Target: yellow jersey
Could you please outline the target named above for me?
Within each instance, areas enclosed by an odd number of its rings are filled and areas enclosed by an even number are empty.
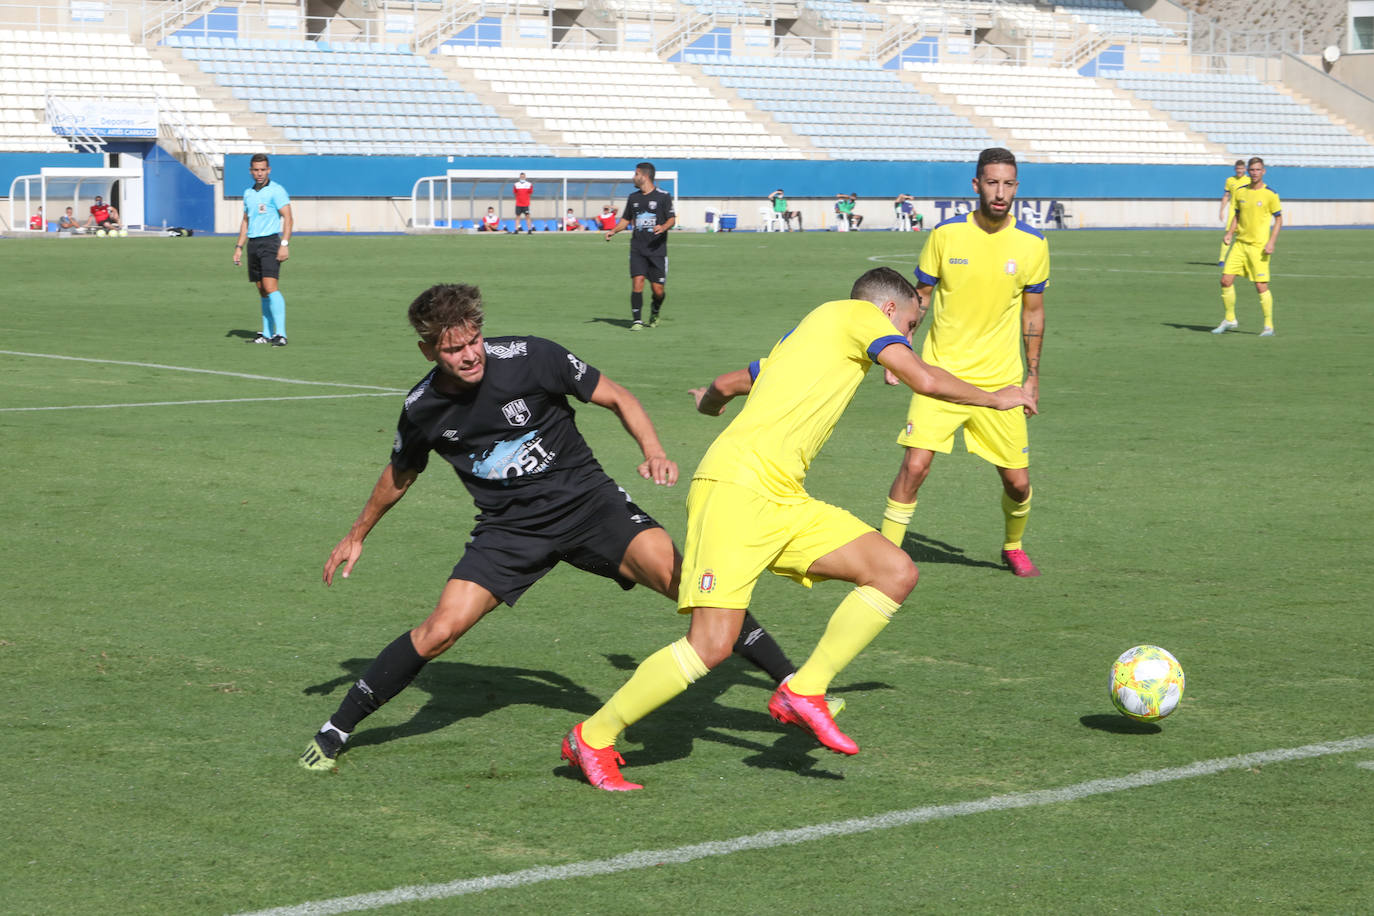
[[[1273,217],[1281,215],[1281,202],[1278,194],[1269,185],[1256,189],[1248,185],[1235,191],[1232,198],[1237,220],[1236,240],[1247,244],[1263,246],[1268,242]]]
[[[1049,248],[1043,233],[1019,219],[993,234],[985,232],[970,214],[961,214],[936,226],[921,253],[915,275],[919,284],[934,286],[931,321],[921,355],[926,362],[941,367],[973,385],[989,390],[1022,382],[1021,328],[1020,319],[1022,293],[1043,293],[1049,278]]]
[[[754,382],[743,409],[709,447],[693,477],[738,484],[779,503],[799,503],[809,498],[802,485],[811,462],[828,439],[866,373],[882,350],[893,344],[910,345],[876,304],[859,300],[838,300],[818,306],[774,346],[768,357],[749,366]]]
[[[1234,200],[1234,192],[1239,188],[1248,186],[1250,183],[1250,179],[1248,175],[1228,177],[1225,183],[1225,193],[1232,195],[1232,200]]]

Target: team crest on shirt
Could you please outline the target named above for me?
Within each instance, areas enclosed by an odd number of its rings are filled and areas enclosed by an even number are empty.
[[[1015,275],[1017,271],[1017,262],[1014,260],[1007,260],[1005,267],[1005,273],[1008,275]]]
[[[708,569],[700,575],[699,584],[699,592],[708,593],[712,591],[716,583],[713,571]]]
[[[648,202],[648,208],[651,210],[656,210],[657,201],[652,200]]]
[[[502,406],[502,411],[505,417],[510,424],[517,427],[526,425],[531,417],[531,412],[522,397],[509,402]]]

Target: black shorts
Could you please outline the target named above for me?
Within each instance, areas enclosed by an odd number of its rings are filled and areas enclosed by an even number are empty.
[[[280,266],[277,255],[280,244],[280,236],[275,234],[271,236],[248,238],[245,252],[249,281],[256,282],[266,277],[280,278]]]
[[[530,206],[515,206],[515,216],[530,216]]]
[[[660,285],[665,283],[668,270],[668,258],[666,254],[650,254],[632,249],[630,253],[630,277],[644,276],[652,282]]]
[[[663,527],[639,508],[609,476],[580,501],[576,511],[556,523],[533,528],[512,527],[498,519],[481,520],[474,529],[466,549],[449,578],[475,582],[512,607],[521,595],[561,561],[590,573],[614,580],[626,591],[636,584],[620,575],[619,568],[631,541],[642,531]]]

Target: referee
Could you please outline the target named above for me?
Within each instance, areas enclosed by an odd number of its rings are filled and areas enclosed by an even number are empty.
[[[285,327],[285,300],[278,287],[281,263],[289,258],[289,242],[293,226],[289,195],[281,185],[270,180],[270,164],[267,154],[259,153],[251,156],[250,169],[254,184],[243,193],[244,213],[233,257],[234,266],[239,266],[246,252],[249,280],[257,285],[261,300],[262,330],[251,342],[281,347],[288,345]]]

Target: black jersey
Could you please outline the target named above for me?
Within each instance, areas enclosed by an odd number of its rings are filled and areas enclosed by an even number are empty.
[[[631,249],[645,254],[658,255],[666,254],[667,233],[653,234],[654,227],[665,223],[675,215],[672,196],[658,187],[646,194],[637,190],[629,195],[621,217],[630,224],[632,230]]]
[[[475,388],[455,394],[442,393],[434,385],[437,367],[409,392],[400,417],[391,462],[397,469],[423,471],[433,450],[453,466],[486,519],[493,516],[523,524],[535,524],[558,517],[606,476],[576,425],[567,394],[587,403],[596,387],[601,374],[555,342],[537,337],[501,337],[485,339],[486,363],[483,379]]]

